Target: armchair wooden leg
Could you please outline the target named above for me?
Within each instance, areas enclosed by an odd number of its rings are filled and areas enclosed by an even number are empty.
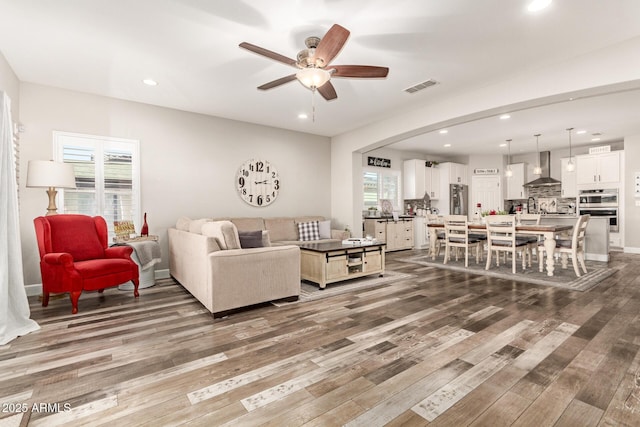
[[[43,307],[47,307],[49,302],[50,293],[48,292],[43,292],[42,305]]]
[[[138,298],[139,296],[138,288],[139,286],[139,280],[137,279],[132,279],[132,281],[134,285],[134,297]]]
[[[72,291],[71,293],[70,291],[70,295],[72,306],[72,314],[77,314],[78,310],[78,304],[79,298],[81,294],[81,291]]]

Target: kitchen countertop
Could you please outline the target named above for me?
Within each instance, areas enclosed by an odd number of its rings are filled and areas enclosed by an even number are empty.
[[[365,216],[367,217],[363,217],[363,219],[378,220],[393,220],[393,216],[374,216],[376,217],[370,216]],[[399,215],[398,218],[401,219],[412,219],[416,217],[415,215]]]

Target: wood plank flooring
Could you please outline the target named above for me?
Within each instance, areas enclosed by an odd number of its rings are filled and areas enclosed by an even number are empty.
[[[610,266],[619,271],[588,292],[577,292],[432,268],[398,261],[417,251],[387,254],[387,269],[412,274],[410,278],[364,290],[315,301],[279,306],[265,305],[215,320],[193,297],[170,279],[142,291],[139,299],[116,289],[82,295],[78,315],[72,315],[68,298],[50,301],[50,307],[42,308],[36,299],[31,300],[32,316],[43,328],[0,348],[0,425],[56,426],[162,426],[169,425],[368,426],[639,426],[640,418],[640,255],[613,253]]]

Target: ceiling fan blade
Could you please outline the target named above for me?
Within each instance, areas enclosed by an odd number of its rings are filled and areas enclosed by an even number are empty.
[[[288,65],[295,66],[297,62],[293,59],[289,58],[282,55],[266,49],[246,42],[243,42],[238,45],[243,48],[258,54],[277,61],[284,63]]]
[[[337,94],[334,87],[329,80],[325,84],[318,88],[317,89],[317,90],[322,96],[326,101],[332,100],[337,98]]]
[[[363,65],[336,65],[326,68],[329,70],[335,70],[332,74],[333,77],[345,77],[368,78],[382,78],[387,77],[389,71],[388,67],[371,66]]]
[[[291,81],[296,80],[296,76],[297,75],[293,74],[275,80],[264,84],[258,87],[258,89],[262,90],[266,90],[282,85]]]
[[[321,40],[316,49],[314,57],[323,59],[325,66],[329,64],[340,51],[349,37],[350,33],[347,29],[337,24],[334,24]]]

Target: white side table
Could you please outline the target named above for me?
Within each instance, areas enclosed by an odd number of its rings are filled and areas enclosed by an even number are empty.
[[[139,267],[139,284],[138,289],[144,289],[155,285],[155,264],[161,261],[160,255],[160,247],[158,241],[150,239],[151,240],[125,242],[130,246],[132,246],[134,250],[130,256]],[[133,290],[134,286],[132,282],[129,281],[118,286],[118,290]],[[140,259],[142,256],[146,257],[145,261],[148,261],[143,265]],[[149,254],[153,254],[151,258],[149,258]]]

